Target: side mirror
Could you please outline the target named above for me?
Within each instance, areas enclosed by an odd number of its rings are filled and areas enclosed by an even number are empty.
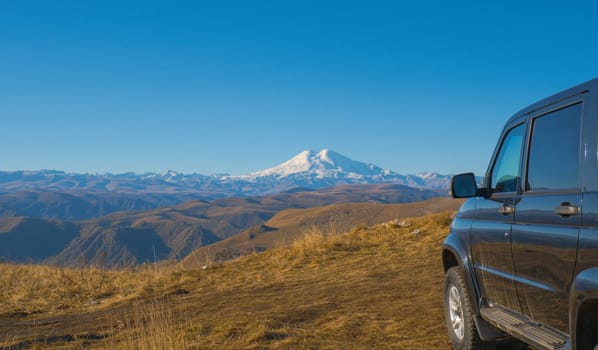
[[[475,175],[472,173],[465,173],[463,174],[456,175],[452,178],[451,187],[451,193],[454,198],[469,198],[477,196],[478,192]]]

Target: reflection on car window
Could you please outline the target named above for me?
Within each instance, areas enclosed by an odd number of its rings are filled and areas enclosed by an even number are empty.
[[[573,105],[539,117],[534,120],[531,139],[526,190],[537,191],[574,189],[579,188],[580,125],[581,117],[581,103]]]
[[[492,192],[513,192],[517,191],[520,162],[521,149],[523,140],[524,124],[521,124],[508,131],[500,147],[499,153],[492,170],[491,177],[491,186]]]

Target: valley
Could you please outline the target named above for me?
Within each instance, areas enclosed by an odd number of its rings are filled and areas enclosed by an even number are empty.
[[[253,227],[261,225],[282,210],[310,208],[341,203],[401,203],[417,201],[439,196],[436,191],[415,189],[400,185],[378,184],[374,185],[351,185],[319,190],[296,191],[263,197],[243,198],[225,198],[208,202],[199,200],[187,202],[177,206],[161,208],[145,211],[129,211],[113,213],[99,218],[75,222],[27,217],[10,217],[0,218],[0,256],[9,261],[21,263],[27,262],[57,264],[72,267],[90,265],[104,268],[123,267],[144,263],[149,263],[167,259],[180,260],[197,248],[209,245],[233,236]]]

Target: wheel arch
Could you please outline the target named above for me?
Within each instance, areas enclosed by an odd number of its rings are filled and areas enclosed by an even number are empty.
[[[467,249],[464,243],[456,234],[450,234],[445,240],[442,247],[442,258],[443,268],[445,273],[452,267],[459,266],[464,276],[470,300],[474,301],[472,307],[475,314],[479,314],[479,304],[480,296],[474,282],[473,271],[470,264],[469,256],[467,253]]]

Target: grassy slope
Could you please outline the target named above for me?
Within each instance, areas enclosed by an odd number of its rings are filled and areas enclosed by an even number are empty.
[[[208,246],[198,248],[183,260],[182,264],[191,267],[202,266],[205,262],[210,260],[226,258],[227,252],[234,255],[236,252],[259,251],[288,244],[312,231],[318,231],[331,235],[347,231],[354,227],[361,226],[370,226],[394,220],[401,220],[408,217],[415,217],[447,210],[452,211],[458,209],[462,201],[446,197],[439,197],[423,201],[410,203],[396,204],[364,203],[357,203],[337,204],[304,209],[287,209],[279,212],[261,226],[251,228],[239,234]]]
[[[48,292],[48,300],[35,307],[38,314],[18,318],[8,317],[16,306],[4,303],[11,290],[5,291],[0,305],[0,333],[0,345],[9,345],[35,339],[49,347],[74,347],[83,345],[100,348],[143,349],[162,348],[231,349],[450,349],[442,315],[441,288],[443,275],[440,259],[440,245],[448,230],[449,216],[446,212],[412,219],[409,227],[385,224],[369,228],[359,228],[345,234],[329,237],[313,232],[289,246],[270,250],[198,270],[164,269],[157,273],[149,271],[135,273],[139,285],[134,283],[126,288],[133,296],[119,292],[106,296],[104,304],[92,306],[79,302],[77,307],[58,309],[47,306],[75,299],[73,294],[58,295]],[[36,325],[35,333],[30,332],[33,317]],[[12,279],[19,279],[19,274],[13,274]]]

